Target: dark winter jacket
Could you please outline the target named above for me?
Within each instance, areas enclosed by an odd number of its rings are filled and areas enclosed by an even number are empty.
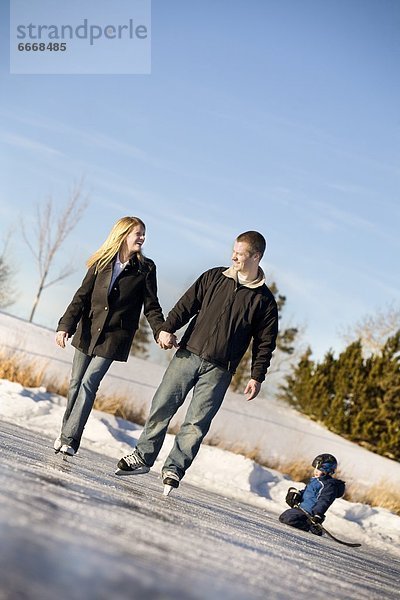
[[[192,319],[179,345],[197,355],[234,373],[250,342],[253,338],[251,377],[260,382],[264,380],[276,342],[278,330],[278,317],[277,306],[273,295],[264,282],[263,276],[260,282],[252,286],[239,285],[235,272],[222,266],[204,272],[185,293],[169,313],[163,329],[173,334]]]
[[[87,355],[94,355],[119,361],[126,361],[128,357],[134,335],[138,327],[141,310],[144,306],[144,313],[153,331],[155,337],[165,321],[157,296],[156,267],[153,261],[147,258],[140,262],[135,255],[116,280],[108,294],[113,270],[113,261],[108,264],[104,270],[96,274],[94,266],[89,269],[82,283],[58,324],[57,331],[64,331],[71,335],[75,334],[72,341],[72,345]]]
[[[336,498],[340,498],[345,493],[345,483],[328,475],[324,475],[319,477],[313,477],[302,492],[302,499],[300,503],[300,507],[310,514],[313,515],[324,515],[327,510]]]

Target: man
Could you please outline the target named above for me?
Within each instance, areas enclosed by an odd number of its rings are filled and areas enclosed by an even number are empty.
[[[252,340],[252,354],[251,377],[244,391],[248,401],[257,396],[264,380],[276,342],[278,330],[278,314],[275,299],[265,283],[264,273],[259,265],[267,245],[264,238],[259,232],[249,231],[239,235],[235,241],[230,268],[221,267],[213,268],[203,273],[185,293],[170,312],[159,334],[159,345],[164,349],[178,346],[174,333],[190,321],[189,325],[153,399],[149,416],[133,453],[124,457],[119,461],[117,474],[144,473],[153,465],[160,451],[171,419],[183,403],[189,391],[193,388],[193,395],[183,423],[175,438],[174,445],[162,469],[163,483],[168,486],[176,488],[198,452],[200,445],[221,405],[235,370]]]

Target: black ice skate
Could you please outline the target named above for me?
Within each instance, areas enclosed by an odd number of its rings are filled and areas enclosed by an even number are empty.
[[[117,475],[143,474],[149,472],[149,468],[142,460],[135,451],[134,452],[120,459],[117,465],[118,469],[114,473]]]

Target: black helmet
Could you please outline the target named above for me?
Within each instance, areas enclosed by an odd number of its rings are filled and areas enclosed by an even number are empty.
[[[326,473],[335,473],[337,466],[337,459],[332,455],[327,453],[325,454],[321,454],[314,458],[312,465],[313,467],[318,469]]]

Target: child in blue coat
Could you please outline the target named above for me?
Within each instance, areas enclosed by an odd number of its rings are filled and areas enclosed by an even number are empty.
[[[345,493],[345,483],[339,479],[335,479],[333,476],[337,468],[337,460],[332,454],[320,454],[313,460],[314,474],[304,490],[299,491],[294,488],[290,488],[286,497],[286,501],[291,508],[283,512],[279,518],[280,522],[317,535],[322,535],[322,531],[318,525],[322,524],[325,518],[325,513],[336,498],[340,498]]]

